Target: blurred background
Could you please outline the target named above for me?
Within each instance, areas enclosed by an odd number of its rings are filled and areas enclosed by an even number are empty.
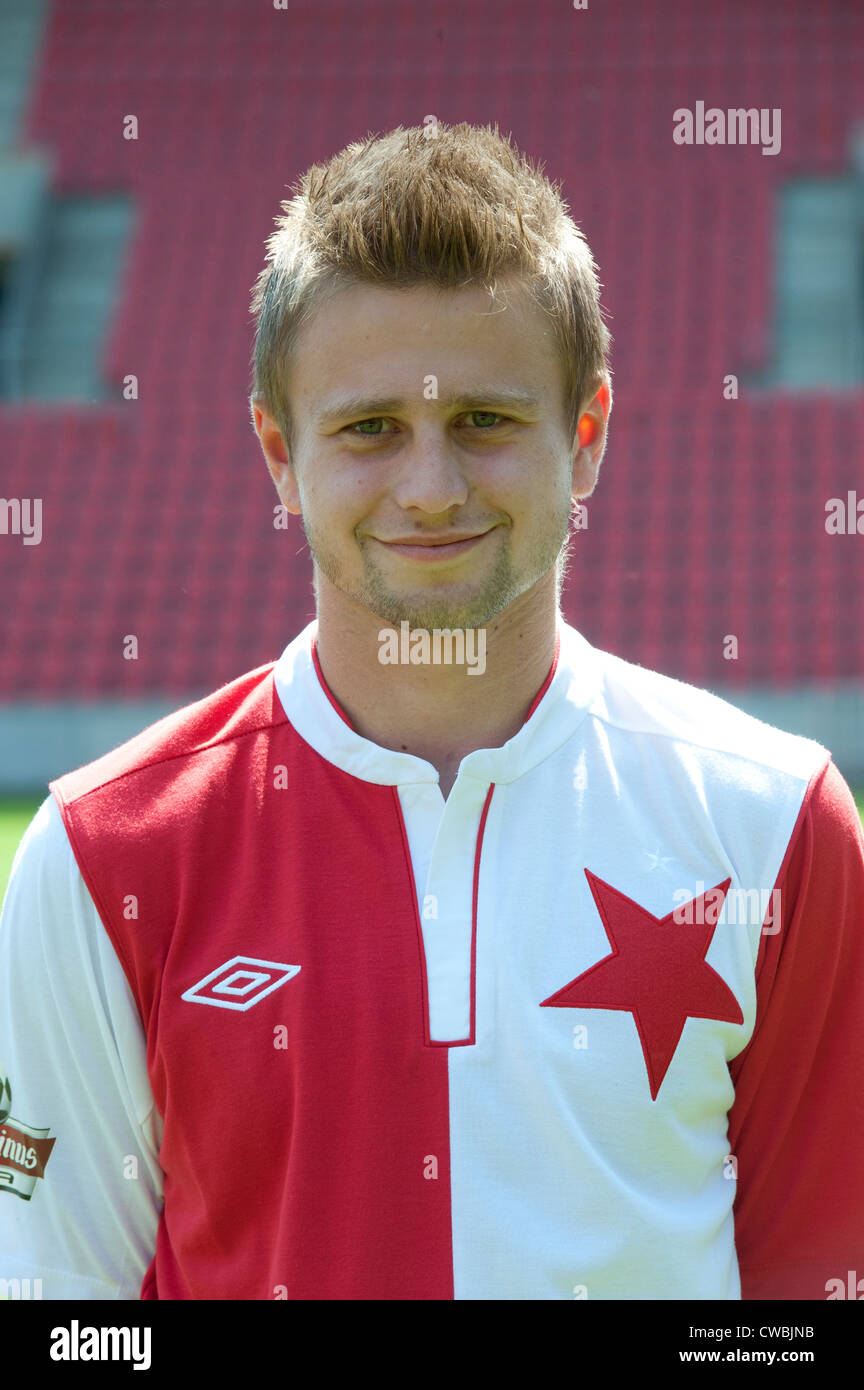
[[[281,199],[305,168],[368,134],[437,120],[494,124],[557,181],[598,262],[613,343],[614,401],[606,459],[573,549],[564,613],[594,645],[723,695],[766,720],[824,742],[860,799],[864,780],[864,17],[861,0],[588,0],[441,0],[433,7],[334,0],[0,0],[0,891],[17,841],[52,777],[90,760],[171,710],[276,657],[314,614],[310,559],[299,522],[274,530],[275,494],[249,420],[250,294]],[[755,110],[772,138],[754,143],[697,143],[700,110]],[[694,112],[695,143],[676,143],[674,112]]]

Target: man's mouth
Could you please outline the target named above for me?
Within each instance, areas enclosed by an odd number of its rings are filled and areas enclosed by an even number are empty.
[[[431,563],[452,559],[467,552],[480,543],[489,532],[489,531],[471,534],[455,538],[451,535],[431,536],[416,535],[410,538],[379,542],[395,553],[405,557]]]

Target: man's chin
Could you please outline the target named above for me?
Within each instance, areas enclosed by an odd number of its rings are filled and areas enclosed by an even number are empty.
[[[498,614],[511,600],[509,596],[498,593],[494,596],[482,595],[467,599],[444,601],[432,598],[412,598],[406,595],[388,594],[365,595],[360,600],[381,623],[398,629],[403,622],[407,622],[411,630],[459,629],[466,630],[482,627]]]

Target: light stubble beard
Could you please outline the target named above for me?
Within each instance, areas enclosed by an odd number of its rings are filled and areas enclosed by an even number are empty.
[[[314,563],[316,600],[318,595],[318,571],[322,573],[335,588],[370,611],[382,622],[394,627],[407,620],[412,629],[470,629],[484,626],[544,577],[552,567],[556,567],[556,603],[560,601],[572,537],[569,500],[567,510],[554,529],[546,533],[533,550],[530,563],[520,573],[513,565],[509,535],[499,545],[494,567],[479,591],[466,598],[455,595],[438,598],[427,593],[414,598],[391,588],[370,552],[369,538],[357,537],[363,559],[363,580],[358,588],[346,587],[342,563],[320,540],[313,528],[300,517]]]

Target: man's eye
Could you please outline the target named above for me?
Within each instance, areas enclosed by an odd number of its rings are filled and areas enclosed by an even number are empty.
[[[347,427],[349,432],[360,431],[365,434],[375,435],[381,432],[377,430],[367,432],[361,428],[364,426],[370,426],[379,425],[386,422],[383,417],[376,417],[376,418],[364,420]]]
[[[486,417],[487,421],[500,422],[502,421],[504,417],[494,412],[486,411],[474,411],[469,413],[470,415],[476,417]],[[477,428],[489,428],[488,423],[486,426],[481,425]]]
[[[377,437],[383,432],[379,429],[373,428],[367,430],[362,427],[369,426],[374,427],[387,423],[385,417],[375,417],[357,422],[347,427],[347,432],[356,432],[365,437]],[[502,421],[504,417],[494,412],[484,411],[472,411],[464,418],[485,418],[486,422],[474,426],[482,430],[489,428]]]

